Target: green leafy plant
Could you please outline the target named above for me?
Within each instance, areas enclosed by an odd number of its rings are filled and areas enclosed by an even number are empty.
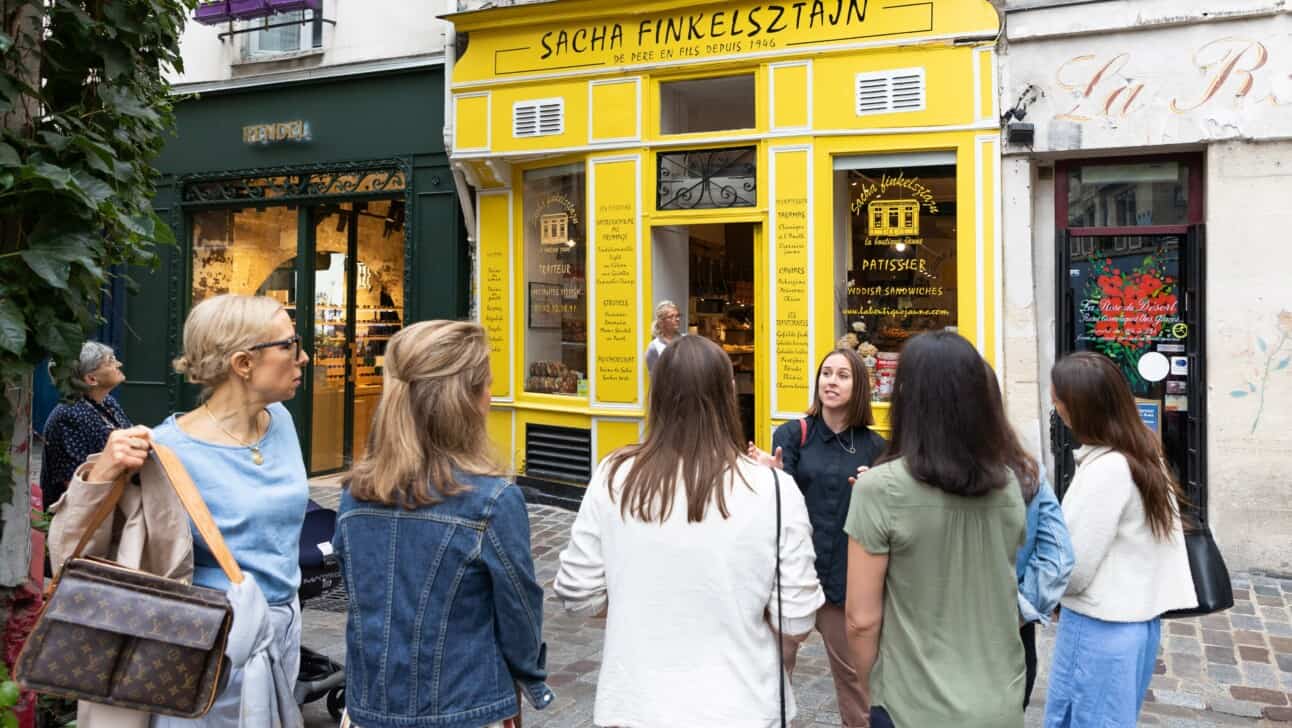
[[[21,692],[17,683],[11,680],[7,667],[0,660],[0,728],[18,728],[18,720],[15,712],[15,708],[20,700]]]
[[[180,69],[179,39],[193,0],[0,0],[0,119],[4,120],[0,143],[0,390],[15,386],[46,356],[55,363],[55,379],[64,383],[86,334],[96,325],[102,292],[119,267],[155,265],[154,245],[174,243],[173,233],[150,207],[157,173],[151,165],[174,122],[165,68]],[[0,503],[12,499],[13,474],[9,456],[16,415],[8,399],[0,396]]]

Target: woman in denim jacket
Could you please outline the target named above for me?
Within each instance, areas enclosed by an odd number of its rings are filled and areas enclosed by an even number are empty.
[[[1018,605],[1020,616],[1020,633],[1025,655],[1025,677],[1024,708],[1028,706],[1037,674],[1036,623],[1049,624],[1049,619],[1064,593],[1075,562],[1074,551],[1060,504],[1046,475],[1044,465],[1028,455],[1016,436],[1011,443],[1011,456],[1027,507],[1025,542],[1017,553],[1015,565],[1018,582]],[[990,384],[999,398],[999,381],[993,369],[988,366]]]
[[[486,430],[491,381],[485,330],[472,322],[429,321],[413,325],[391,338],[385,355],[383,393],[375,415],[367,452],[349,475],[342,497],[334,546],[341,562],[349,599],[347,631],[346,692],[349,719],[356,728],[407,728],[413,726],[475,728],[507,725],[520,714],[519,693],[537,710],[549,706],[554,697],[546,682],[546,648],[541,635],[543,591],[535,577],[526,504],[517,486],[500,476]]]

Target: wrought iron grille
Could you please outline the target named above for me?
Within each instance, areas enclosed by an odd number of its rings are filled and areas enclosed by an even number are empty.
[[[662,152],[658,154],[658,169],[657,210],[679,210],[748,207],[757,206],[756,173],[756,147],[746,147]]]
[[[292,199],[343,196],[381,195],[403,192],[408,184],[407,169],[401,168],[334,169],[248,177],[196,180],[190,180],[183,186],[183,202],[187,204],[271,201],[287,201]]]

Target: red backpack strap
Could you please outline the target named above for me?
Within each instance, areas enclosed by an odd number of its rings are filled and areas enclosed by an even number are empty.
[[[799,421],[801,437],[800,438],[800,447],[805,446],[808,433],[808,424],[806,418],[801,418]]]

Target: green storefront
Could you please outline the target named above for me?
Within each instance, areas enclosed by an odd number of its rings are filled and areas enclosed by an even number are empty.
[[[407,71],[207,93],[176,104],[177,133],[156,163],[163,176],[155,202],[158,213],[171,222],[180,244],[160,251],[161,265],[154,271],[133,274],[140,290],[125,300],[120,352],[129,381],[117,393],[133,421],[152,425],[197,403],[198,391],[175,375],[170,365],[180,349],[182,323],[193,303],[224,292],[273,296],[287,306],[312,357],[303,388],[290,403],[311,474],[340,471],[362,452],[372,414],[381,390],[381,369],[386,341],[401,327],[418,320],[466,316],[470,267],[465,232],[443,143],[443,67],[433,66]]]

